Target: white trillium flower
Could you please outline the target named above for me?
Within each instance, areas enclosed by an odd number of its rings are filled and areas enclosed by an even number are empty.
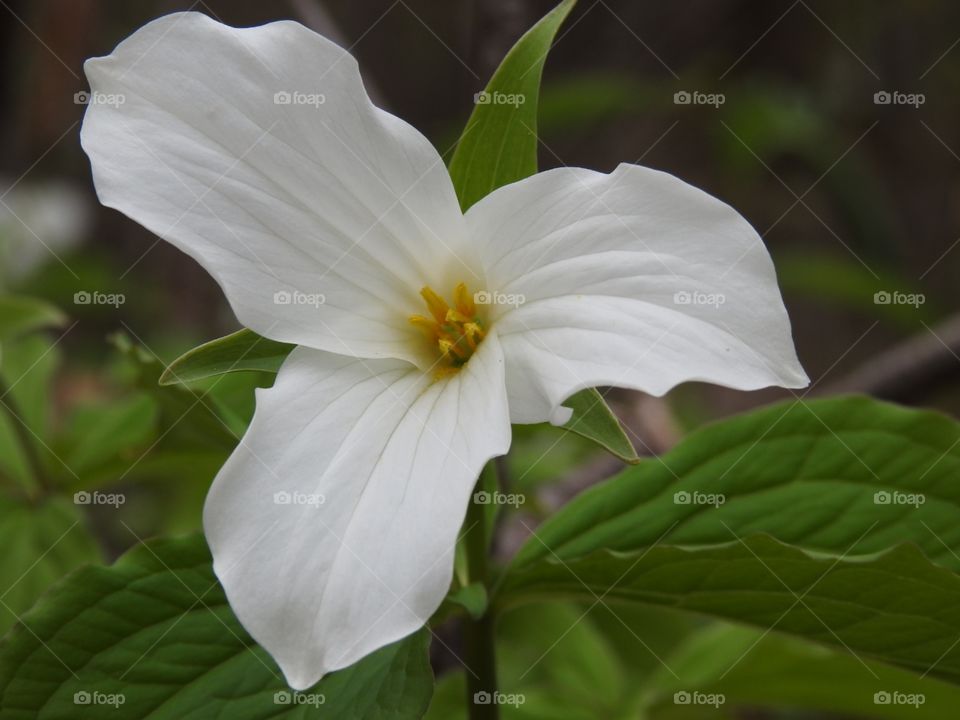
[[[270,389],[257,391],[257,409],[247,434],[218,475],[205,503],[204,526],[218,576],[240,621],[279,664],[291,686],[300,689],[421,627],[438,607],[451,585],[454,549],[479,470],[510,446],[511,423],[566,422],[572,412],[561,403],[581,389],[607,384],[661,395],[680,382],[697,380],[749,391],[767,386],[803,387],[808,381],[796,357],[772,262],[755,230],[732,208],[668,174],[625,163],[608,175],[575,167],[550,170],[497,190],[462,213],[441,156],[415,128],[370,104],[354,59],[340,47],[293,21],[235,30],[198,13],[179,13],[154,20],[121,43],[111,55],[85,63],[92,93],[125,101],[89,105],[81,131],[99,198],[190,255],[218,281],[241,323],[268,338],[297,344]]]

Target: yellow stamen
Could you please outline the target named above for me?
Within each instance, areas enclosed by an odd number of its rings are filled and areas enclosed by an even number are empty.
[[[482,319],[477,316],[477,307],[465,283],[459,283],[453,290],[453,308],[431,288],[425,286],[420,292],[433,319],[422,315],[410,315],[409,322],[427,333],[430,344],[438,354],[435,377],[445,377],[456,372],[470,359],[485,335]]]
[[[477,344],[484,336],[484,333],[482,329],[477,323],[471,322],[464,324],[465,337],[472,350],[476,350]]]
[[[463,314],[463,313],[453,309],[449,309],[446,314],[445,319],[445,323],[456,323],[465,324],[471,322],[470,316]]]
[[[408,319],[410,323],[431,333],[431,334],[435,334],[437,327],[436,323],[432,320],[421,315],[411,315]]]
[[[463,360],[468,359],[468,356],[463,349],[459,348],[456,343],[444,338],[438,341],[438,345],[442,353],[456,359]]]
[[[449,309],[447,303],[429,287],[426,286],[421,289],[420,293],[427,305],[431,313],[438,323],[445,322],[446,315]]]
[[[454,289],[454,301],[457,309],[463,316],[472,317],[476,314],[476,309],[473,297],[469,292],[465,283],[460,282]]]

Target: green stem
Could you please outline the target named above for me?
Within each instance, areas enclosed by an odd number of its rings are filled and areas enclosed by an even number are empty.
[[[487,611],[480,619],[466,619],[464,629],[464,646],[466,669],[467,705],[469,720],[497,720],[499,716],[498,706],[493,702],[497,689],[494,628],[494,616]],[[473,502],[472,497],[467,513],[465,543],[469,583],[481,582],[487,587],[489,578],[489,540],[485,505]],[[483,485],[483,475],[477,487]]]

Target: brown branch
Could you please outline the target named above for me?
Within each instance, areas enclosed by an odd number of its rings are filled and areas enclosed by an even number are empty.
[[[915,402],[946,383],[960,379],[960,313],[933,327],[926,327],[925,331],[871,358],[861,366],[841,379],[816,390],[816,395],[829,395],[854,392],[868,394],[878,398],[901,402]]]

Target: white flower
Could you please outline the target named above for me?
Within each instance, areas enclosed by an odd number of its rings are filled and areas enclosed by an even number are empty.
[[[773,385],[800,387],[808,382],[795,354],[771,259],[754,230],[732,208],[667,174],[625,163],[609,175],[578,168],[554,169],[499,189],[462,214],[450,179],[436,150],[412,126],[370,104],[352,56],[293,21],[235,30],[194,12],[160,17],[121,43],[112,55],[85,64],[92,93],[124,98],[124,102],[90,104],[81,130],[99,198],[191,255],[217,279],[241,323],[267,337],[297,344],[270,390],[257,391],[257,411],[248,432],[215,481],[205,505],[204,524],[216,572],[240,621],[275,658],[292,686],[300,689],[421,627],[439,605],[451,583],[454,548],[476,478],[486,461],[509,450],[510,423],[565,422],[571,414],[562,402],[579,389],[609,384],[661,395],[680,382],[699,380],[747,390]],[[297,302],[297,297],[322,297],[322,302]],[[298,494],[324,502],[294,502]]]

